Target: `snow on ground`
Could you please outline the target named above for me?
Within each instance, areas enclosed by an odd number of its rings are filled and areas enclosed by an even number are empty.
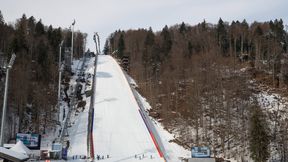
[[[10,156],[10,157],[14,157],[18,159],[23,160],[28,159],[28,156],[22,153],[17,152],[13,150],[4,148],[5,147],[0,147],[0,152]]]
[[[288,117],[287,114],[288,114],[287,109],[288,105],[288,101],[287,97],[284,97],[274,92],[269,92],[269,88],[268,90],[263,90],[256,94],[257,100],[261,108],[267,112],[269,118],[268,121],[270,126],[271,132],[273,135],[276,131],[276,134],[278,134],[277,131],[281,131],[279,127],[281,125],[277,123],[284,123],[286,122]],[[279,160],[280,162],[281,156],[277,150],[278,146],[279,148],[279,143],[277,143],[277,139],[275,142],[275,140],[270,143],[271,153],[270,151],[271,156],[270,159],[275,161]]]
[[[138,85],[134,79],[127,74],[125,74],[125,76],[127,79],[127,80],[131,87],[136,88],[138,87]]]
[[[139,107],[131,91],[128,83],[119,66],[113,58],[109,56],[100,56],[98,61],[96,87],[96,96],[94,116],[94,149],[96,161],[98,155],[102,158],[103,155],[105,159],[100,161],[119,161],[132,162],[140,160],[142,161],[164,161],[164,159],[160,157],[155,145],[139,113]],[[87,155],[87,134],[88,114],[90,102],[90,97],[86,98],[84,94],[83,98],[86,102],[85,110],[77,115],[72,115],[72,126],[69,130],[70,148],[68,154],[69,161],[77,162],[86,160],[72,160],[72,156],[79,155]],[[182,158],[188,158],[192,156],[190,150],[186,150],[177,144],[169,141],[174,139],[173,135],[166,131],[160,123],[151,118],[156,127],[169,158],[168,161],[177,162]],[[94,70],[94,58],[87,61],[85,71],[86,74],[93,74]],[[150,109],[151,107],[144,97],[139,98],[146,109]],[[132,78],[128,78],[129,83],[134,87],[138,85],[136,83]],[[76,85],[77,74],[73,76],[71,83]],[[92,86],[88,86],[82,89],[84,90],[90,90]],[[77,68],[78,62],[74,62],[74,68]],[[92,76],[90,80],[92,81]]]
[[[117,161],[134,162],[139,160],[144,161],[165,161],[160,156],[152,139],[139,112],[139,108],[126,79],[122,71],[116,61],[111,56],[103,55],[99,55],[97,64],[96,95],[96,99],[94,107],[93,139],[94,141],[94,151],[96,160],[98,155],[105,158],[100,161]],[[106,158],[108,154],[109,158]]]
[[[88,114],[89,110],[87,108],[81,113],[80,113],[75,121],[75,123],[69,130],[70,148],[69,146],[68,155],[69,159],[74,156],[77,155],[83,155],[87,156],[87,136],[88,118]]]
[[[73,160],[67,160],[70,162],[92,162],[90,160],[80,159],[77,159]],[[68,161],[62,160],[50,160],[50,162],[66,162]],[[40,160],[40,162],[46,162],[46,160]]]
[[[30,153],[31,155],[31,151],[25,146],[21,140],[20,140],[11,148],[9,149],[20,153],[26,154],[25,155],[29,156]]]
[[[72,113],[70,120],[72,124],[72,126],[68,129],[70,142],[70,146],[68,152],[68,159],[72,159],[73,155],[75,157],[79,155],[83,155],[87,156],[87,140],[88,122],[88,118],[90,103],[90,97],[86,97],[85,92],[87,90],[91,90],[91,86],[86,86],[86,84],[82,83],[81,83],[83,87],[81,94],[82,92],[83,101],[86,101],[85,109],[81,112],[77,113],[76,112]],[[87,78],[89,74],[90,76],[93,75],[94,63],[95,57],[93,57],[86,61],[85,66],[88,66],[85,68],[85,78]],[[77,72],[73,77],[72,82],[75,82],[76,85],[76,80],[78,77],[79,72],[78,74]],[[78,63],[74,63],[73,65],[78,64],[77,68],[76,66],[75,66],[78,70],[78,73],[80,67]],[[88,79],[91,84],[92,81],[92,77],[88,78]]]
[[[70,146],[68,150],[68,157],[69,161],[75,161],[73,162],[84,161],[79,159],[75,160],[71,160],[73,156],[83,155],[87,156],[87,140],[88,114],[90,103],[90,97],[86,97],[85,91],[91,90],[91,86],[81,83],[83,85],[82,92],[83,96],[83,100],[87,102],[83,113],[81,110],[78,114],[74,109],[70,118],[71,127],[68,130],[69,138],[70,142]],[[58,128],[50,131],[46,134],[42,135],[41,146],[41,150],[51,150],[52,142],[55,141],[59,134],[60,125]],[[67,93],[68,93],[69,97],[73,91],[71,89],[75,87],[78,76],[83,60],[73,60],[72,71],[76,74],[71,77],[70,83],[70,87]],[[66,118],[67,120],[67,116],[69,109],[67,103],[61,100],[60,106],[59,117],[60,124],[63,129]],[[85,72],[84,71],[86,79],[89,74],[91,76],[88,79],[91,85],[92,81],[92,76],[94,72],[94,63],[95,57],[91,57],[93,58],[88,58],[85,64],[86,68],[84,68]],[[64,93],[62,93],[62,100],[64,97]]]
[[[267,111],[270,115],[270,117],[276,118],[279,120],[285,120],[288,118],[287,114],[288,100],[286,97],[282,97],[282,96],[276,93],[271,93],[267,91],[261,91],[260,93],[256,94],[256,97],[260,107]],[[275,122],[274,124],[276,124]]]
[[[169,162],[177,162],[184,158],[190,158],[191,156],[191,151],[189,150],[187,150],[181,146],[173,142],[169,142],[174,139],[175,139],[173,135],[166,130],[164,128],[162,124],[150,117],[150,118],[153,122],[158,132],[166,151],[166,155],[167,154],[169,158]],[[152,109],[151,108],[151,107],[147,100],[139,94],[138,96],[140,96],[139,99],[142,103],[146,110]]]
[[[173,134],[169,133],[168,131],[164,129],[163,125],[151,117],[150,118],[150,119],[153,123],[161,139],[161,141],[165,148],[166,154],[168,157],[167,161],[172,162],[179,162],[181,159],[186,158],[190,158],[191,156],[191,151],[186,149],[183,147],[173,142],[170,142],[170,141],[175,139]],[[136,91],[137,95],[135,96],[139,98],[137,98],[141,103],[144,107],[147,112],[151,109],[151,107],[147,100],[140,94]],[[137,82],[132,78],[128,75],[126,75],[126,77],[128,81],[132,88],[138,87]]]
[[[278,94],[274,93],[269,93],[265,91],[262,91],[256,95],[258,103],[259,103],[261,107],[267,109],[271,112],[274,111],[283,110],[287,105],[287,99],[282,97]]]

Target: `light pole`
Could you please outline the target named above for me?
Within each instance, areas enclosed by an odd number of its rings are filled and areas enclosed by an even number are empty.
[[[86,50],[87,36],[85,33],[84,38],[84,45],[83,52],[83,56],[82,56],[84,60]]]
[[[5,87],[4,93],[3,106],[2,116],[1,129],[0,144],[1,147],[3,147],[3,140],[4,130],[4,126],[6,111],[7,98],[8,84],[9,75],[9,71],[12,67],[16,57],[17,56],[13,53],[12,55],[9,63],[6,67],[6,72]]]
[[[93,37],[93,39],[95,43],[96,51],[96,55],[99,54],[97,43],[97,39],[96,38],[97,34],[96,31]]]
[[[74,33],[74,26],[76,22],[75,23],[75,18],[72,24],[72,29],[71,27],[72,33],[71,46],[71,66],[73,63],[73,47]]]
[[[100,47],[100,39],[98,33],[96,31],[95,35],[97,36],[98,44],[98,54],[102,53],[101,52]]]
[[[59,69],[59,73],[58,88],[58,109],[60,109],[60,97],[61,83],[61,78],[62,72],[61,67],[62,69],[61,57],[61,53],[62,51],[63,39],[59,45],[59,64],[58,62]]]

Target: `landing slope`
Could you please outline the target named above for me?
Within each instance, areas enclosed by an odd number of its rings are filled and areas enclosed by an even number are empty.
[[[97,62],[96,85],[96,99],[94,107],[94,113],[93,136],[95,157],[97,160],[97,155],[104,156],[106,161],[119,161],[132,162],[140,160],[143,161],[165,161],[160,156],[152,139],[139,112],[139,108],[127,81],[122,71],[116,61],[110,56],[104,55],[100,55]],[[106,158],[108,154],[109,158]]]

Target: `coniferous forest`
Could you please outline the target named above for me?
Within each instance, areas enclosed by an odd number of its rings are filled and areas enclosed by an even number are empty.
[[[27,133],[34,133],[45,134],[48,128],[54,128],[58,121],[57,116],[58,111],[57,107],[58,73],[59,46],[61,41],[64,40],[64,44],[62,50],[62,61],[64,58],[64,52],[65,48],[71,48],[71,30],[54,27],[51,25],[48,26],[44,25],[41,19],[38,20],[32,16],[28,18],[25,14],[14,22],[10,23],[5,22],[5,19],[0,10],[0,51],[2,54],[2,58],[9,61],[12,53],[16,53],[16,58],[13,67],[10,71],[9,84],[9,90],[7,106],[8,107],[6,121],[8,123],[5,128],[5,141],[9,140],[6,137],[15,137],[16,133],[20,132]],[[87,34],[76,31],[74,37],[74,55],[76,58],[82,56],[84,49],[85,39]],[[5,79],[5,70],[1,68],[0,79],[0,98],[0,105],[2,105]]]
[[[282,20],[278,19],[265,22],[255,22],[248,24],[246,20],[240,21],[225,22],[220,18],[217,24],[212,24],[205,21],[193,26],[185,22],[171,26],[166,26],[160,31],[155,31],[151,28],[125,31],[117,30],[105,42],[104,53],[113,55],[121,63],[121,58],[129,58],[129,65],[123,64],[128,73],[136,80],[140,93],[145,96],[152,107],[148,113],[162,123],[167,130],[177,135],[176,142],[182,145],[188,149],[192,146],[210,146],[215,155],[223,155],[227,157],[247,156],[249,151],[252,159],[259,161],[264,161],[272,156],[276,156],[287,162],[288,112],[287,105],[283,105],[284,108],[279,108],[279,102],[277,110],[268,110],[259,102],[259,96],[262,92],[277,93],[284,97],[288,95],[287,91],[288,79],[287,32]]]
[[[177,136],[173,141],[189,149],[193,146],[210,146],[214,156],[241,158],[249,156],[256,161],[264,161],[275,158],[288,162],[288,95],[287,91],[288,83],[288,41],[287,28],[281,19],[277,19],[265,22],[259,22],[247,23],[246,20],[226,22],[220,18],[217,25],[204,21],[196,25],[192,25],[183,22],[172,26],[164,26],[162,30],[153,32],[153,28],[133,30],[117,30],[107,38],[104,48],[103,53],[111,55],[117,59],[127,73],[137,81],[137,90],[145,97],[151,106],[148,114],[162,124],[170,132]],[[17,132],[45,134],[48,129],[54,128],[59,123],[57,118],[58,112],[57,103],[59,44],[64,40],[62,54],[67,49],[71,48],[71,30],[67,28],[54,27],[50,25],[44,25],[41,19],[37,19],[32,16],[28,18],[25,14],[14,22],[10,23],[5,22],[5,17],[0,13],[0,57],[9,60],[13,52],[17,56],[10,74],[8,101],[8,114],[6,120],[9,124],[5,128],[6,137],[14,137]],[[74,57],[78,58],[83,55],[87,34],[76,30],[74,37]],[[0,92],[4,91],[5,69],[1,68],[0,75]],[[276,101],[270,110],[266,104],[270,94],[276,94],[272,100]],[[1,98],[0,105],[4,104]],[[62,83],[67,81],[63,78]],[[3,92],[0,97],[3,98]]]

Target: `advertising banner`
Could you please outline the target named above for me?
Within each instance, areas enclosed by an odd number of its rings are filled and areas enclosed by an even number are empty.
[[[210,158],[210,149],[207,147],[192,147],[192,158]]]
[[[62,151],[62,159],[67,160],[67,151],[68,153],[67,148],[63,148]]]
[[[41,140],[41,136],[38,134],[29,134],[21,133],[17,133],[16,136],[16,141],[17,143],[20,139],[22,141],[24,145],[28,147],[29,149],[34,150],[39,150],[40,148]]]

